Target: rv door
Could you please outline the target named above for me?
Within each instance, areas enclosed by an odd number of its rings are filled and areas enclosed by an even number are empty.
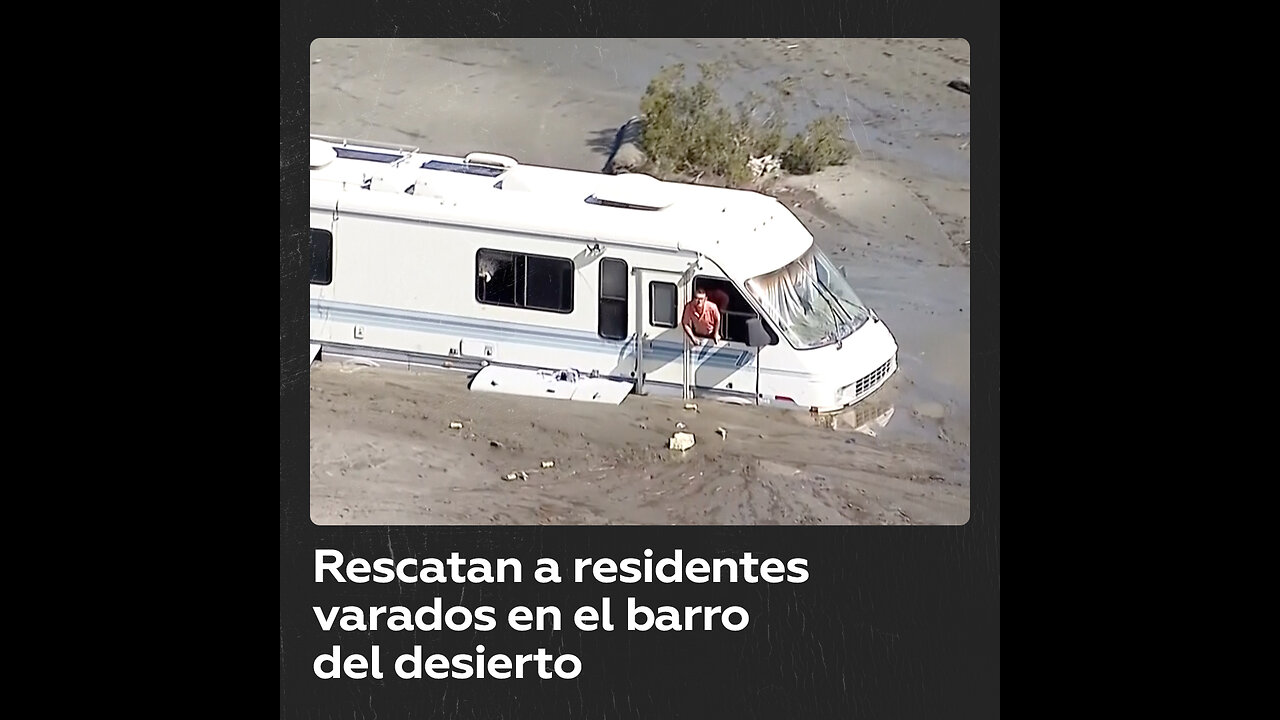
[[[633,274],[633,293],[636,298],[636,325],[639,329],[642,345],[637,352],[637,389],[643,391],[644,382],[655,382],[680,387],[685,382],[684,351],[684,339],[679,325],[681,312],[689,296],[687,279],[681,273],[637,268]]]

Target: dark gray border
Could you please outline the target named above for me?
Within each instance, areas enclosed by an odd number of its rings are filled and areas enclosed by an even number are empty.
[[[755,717],[995,718],[999,716],[999,376],[1000,45],[997,3],[926,0],[867,3],[764,2],[645,4],[499,2],[467,3],[287,1],[281,4],[280,571],[281,716],[290,718]],[[306,167],[308,127],[308,49],[316,37],[511,36],[716,36],[965,37],[984,79],[972,112],[974,134],[985,138],[974,154],[972,206],[975,241],[972,257],[974,369],[973,376],[971,521],[962,527],[692,527],[688,528],[318,527],[309,520],[308,456]],[[800,586],[538,586],[485,588],[316,585],[312,580],[312,556],[319,546],[368,557],[460,554],[521,557],[531,567],[536,557],[638,556],[648,547],[657,558],[678,549],[689,555],[806,557],[812,578]],[[313,604],[424,604],[439,595],[445,604],[558,604],[568,609],[603,595],[657,604],[739,604],[751,611],[753,623],[741,634],[558,633],[532,638],[515,635],[398,637],[374,633],[322,636],[311,613]],[[476,642],[523,653],[539,646],[580,655],[588,669],[576,681],[317,681],[310,662],[332,644],[429,644],[440,652],[468,652]]]

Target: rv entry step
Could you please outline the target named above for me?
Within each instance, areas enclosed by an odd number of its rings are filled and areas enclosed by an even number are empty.
[[[544,397],[619,405],[634,387],[632,382],[589,376],[574,370],[540,370],[489,365],[478,372],[472,380],[470,387],[471,391],[516,395],[531,397]]]

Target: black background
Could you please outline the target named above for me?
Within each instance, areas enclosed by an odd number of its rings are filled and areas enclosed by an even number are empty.
[[[988,718],[999,717],[1000,638],[999,385],[999,37],[996,4],[926,0],[856,4],[792,2],[640,4],[508,2],[456,3],[288,1],[281,4],[280,529],[280,711],[283,718]],[[306,233],[309,44],[317,37],[483,36],[745,36],[965,37],[982,78],[972,113],[973,133],[982,139],[972,167],[974,248],[971,266],[974,346],[971,520],[962,527],[497,528],[317,527],[309,518]],[[570,575],[574,557],[666,557],[678,548],[689,557],[804,557],[811,577],[803,584],[574,584]],[[349,557],[517,557],[526,565],[523,585],[314,584],[314,549],[335,548]],[[400,680],[390,661],[416,643],[428,653],[472,652],[481,643],[488,653],[574,653],[584,666],[575,680]],[[499,625],[492,632],[430,633],[323,633],[311,607],[429,604],[438,595],[443,605],[496,606]],[[647,605],[740,605],[752,621],[742,632],[625,632],[625,600],[628,595]],[[382,648],[384,680],[319,680],[313,675],[312,660],[335,644],[355,653],[377,643]],[[517,633],[506,628],[505,612],[514,605],[558,605],[565,616],[563,631]],[[611,596],[616,630],[581,633],[572,628],[573,609]],[[567,582],[546,586],[531,581],[538,556],[560,560]]]

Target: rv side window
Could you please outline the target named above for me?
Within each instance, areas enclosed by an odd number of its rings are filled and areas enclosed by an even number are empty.
[[[695,277],[694,290],[702,289],[707,292],[708,300],[716,303],[721,313],[724,338],[733,342],[748,343],[747,320],[758,316],[732,282],[724,279],[704,277]]]
[[[627,335],[627,289],[628,267],[625,261],[612,258],[601,259],[600,268],[599,310],[598,331],[600,336],[608,339],[619,340],[625,339]]]
[[[332,253],[333,237],[331,232],[312,228],[310,232],[310,284],[329,285],[332,280]]]
[[[522,297],[521,289],[523,273],[517,267],[517,256],[513,254],[481,249],[477,256],[477,300],[481,303],[516,306],[518,297]]]
[[[650,302],[650,323],[656,327],[662,327],[673,328],[677,326],[678,317],[677,300],[677,289],[675,284],[664,282],[652,281],[649,286]]]
[[[573,307],[573,282],[574,268],[571,260],[527,255],[525,259],[525,298],[524,307],[562,313],[572,312]]]
[[[565,313],[573,312],[573,265],[570,259],[521,254],[485,249],[480,249],[477,254],[476,300],[481,303]]]

